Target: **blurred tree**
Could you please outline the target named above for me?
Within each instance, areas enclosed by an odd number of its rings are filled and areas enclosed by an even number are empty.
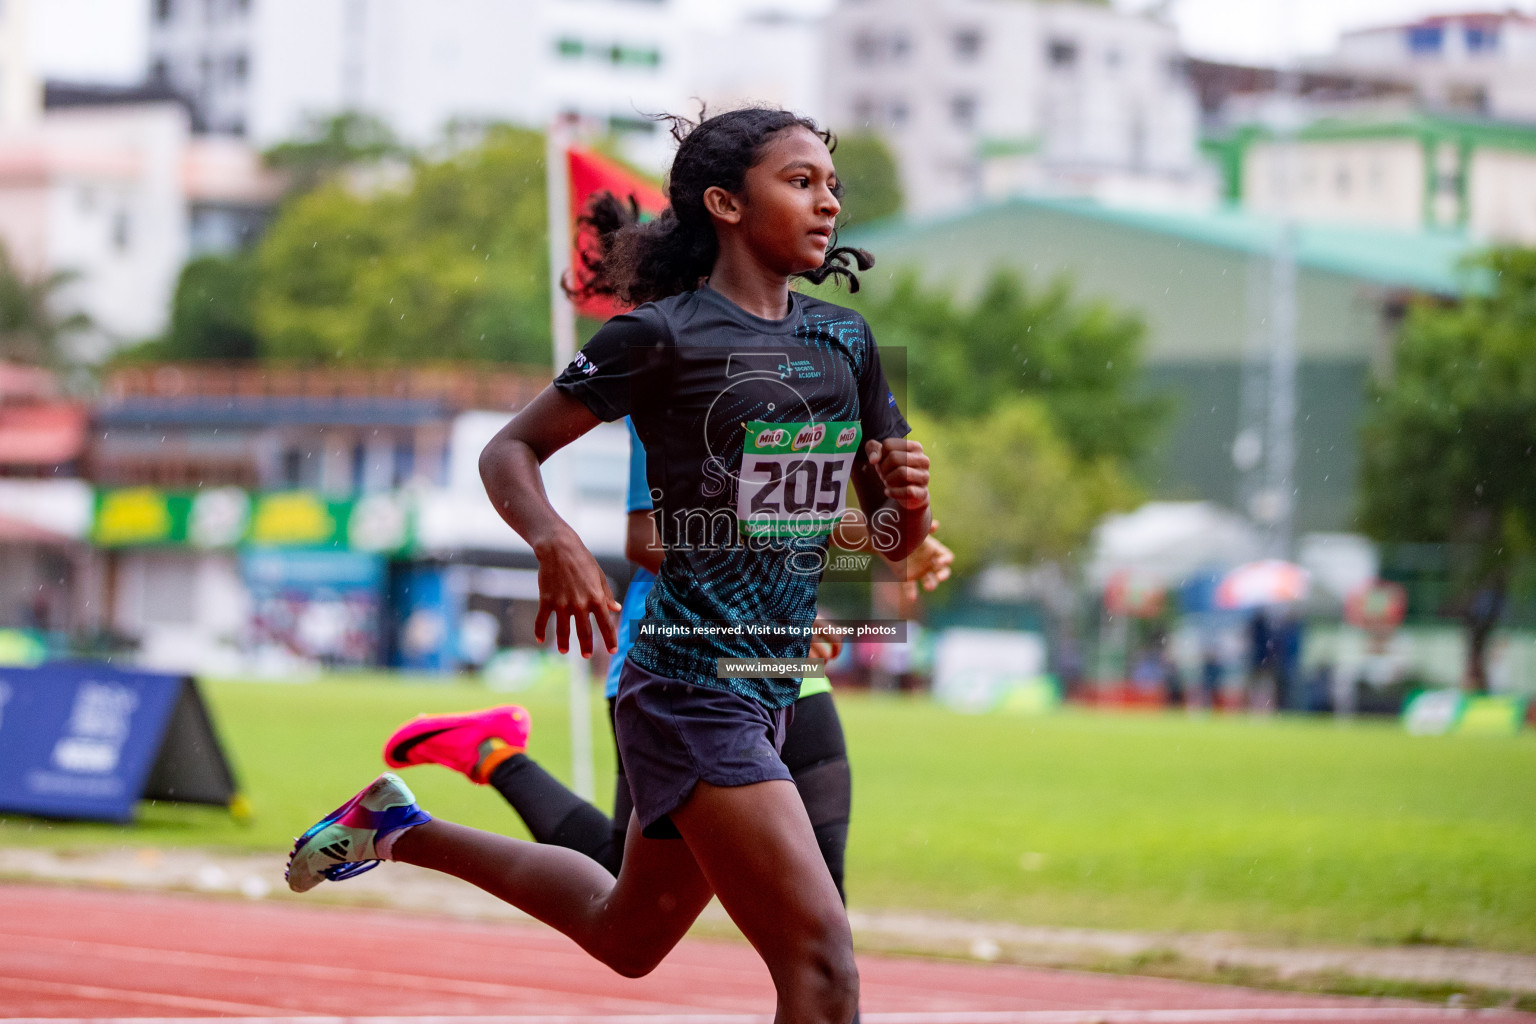
[[[1136,394],[1144,326],[1138,318],[1101,302],[1076,301],[1065,281],[1035,292],[1018,277],[1001,271],[993,275],[973,302],[959,303],[948,292],[923,287],[914,275],[900,276],[892,286],[862,292],[853,302],[867,316],[883,351],[905,348],[910,405],[942,419],[980,417],[1018,396],[1037,399],[1049,413],[1053,429],[1076,457],[1092,461],[1105,456],[1133,464],[1149,450],[1166,411],[1163,401]]]
[[[376,117],[356,112],[345,112],[326,118],[312,119],[305,134],[297,139],[274,146],[263,155],[269,167],[288,172],[290,190],[300,192],[309,191],[338,171],[346,167],[376,162],[389,157],[405,158],[409,151],[398,142],[388,125]]]
[[[59,293],[80,276],[74,271],[56,271],[40,277],[28,277],[13,262],[5,245],[0,242],[0,359],[59,369],[65,368],[75,361],[66,348],[68,337],[91,328],[93,322],[85,312],[68,309],[67,300]]]
[[[844,187],[843,210],[840,219],[845,227],[869,222],[901,212],[904,202],[896,161],[889,148],[879,136],[871,133],[853,133],[838,137],[834,158],[838,176]]]
[[[1536,549],[1536,297],[1536,250],[1500,249],[1476,259],[1475,265],[1489,272],[1490,290],[1450,306],[1425,301],[1411,308],[1396,346],[1392,377],[1374,385],[1363,434],[1360,523],[1371,536],[1382,541],[1443,543],[1464,554],[1454,565],[1468,637],[1467,683],[1476,691],[1487,688],[1486,647],[1517,563]]]
[[[407,362],[425,360],[490,360],[549,364],[548,268],[542,135],[505,126],[489,131],[482,145],[439,163],[419,162],[406,188],[361,195],[333,179],[290,201],[258,247],[254,320],[267,357],[308,362]]]
[[[1077,456],[1057,432],[1046,404],[1037,398],[1010,397],[971,417],[942,419],[914,412],[912,436],[921,440],[933,463],[931,488],[934,519],[942,523],[942,537],[956,554],[955,572],[966,575],[992,563],[1027,564],[1068,560],[1082,548],[1094,526],[1106,513],[1130,507],[1138,497],[1117,459],[1106,455],[1088,459]]]
[[[260,355],[260,346],[254,323],[255,264],[251,253],[239,253],[227,256],[205,256],[190,261],[181,272],[173,298],[170,325],[164,336],[122,352],[117,359],[131,361],[191,360],[252,360]]]

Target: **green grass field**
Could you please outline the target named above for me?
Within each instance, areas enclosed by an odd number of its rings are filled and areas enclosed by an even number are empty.
[[[1181,715],[1114,716],[1069,711],[1050,718],[972,717],[940,711],[924,700],[840,696],[855,772],[855,807],[849,866],[849,891],[854,906],[927,910],[981,919],[1083,927],[1240,931],[1272,941],[1360,943],[1428,942],[1536,952],[1536,738],[1411,738],[1392,723],[1188,718]],[[215,809],[147,805],[134,828],[15,819],[0,823],[0,844],[216,846],[277,849],[378,771],[381,739],[399,722],[417,712],[470,708],[505,699],[478,687],[412,684],[361,677],[304,685],[222,682],[204,688],[257,817],[244,826]],[[496,793],[429,766],[406,774],[425,805],[442,817],[523,835]],[[535,713],[534,751],[557,773],[566,773],[569,751],[562,690],[546,689],[516,696]],[[601,803],[609,797],[612,756],[599,700],[593,704]]]

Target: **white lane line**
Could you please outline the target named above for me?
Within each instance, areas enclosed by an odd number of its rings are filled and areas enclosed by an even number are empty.
[[[586,997],[574,986],[563,989],[520,986],[436,976],[220,954],[150,948],[82,940],[30,937],[25,940],[26,952],[54,951],[70,955],[86,954],[101,959],[166,966],[251,973],[257,969],[285,978],[299,977],[317,980],[387,986],[397,989],[481,997],[501,1001],[548,1000],[551,995],[574,996],[576,1005],[586,1004],[607,1011],[643,1011],[676,1005],[659,1000],[640,997]]]
[[[58,982],[9,976],[0,976],[0,987],[16,989],[61,997],[130,1003],[173,1009],[181,1009],[217,1013],[222,1016],[214,1019],[221,1021],[230,1019],[230,1014],[270,1014],[274,1012],[283,1012],[284,1008],[272,1006],[111,987]],[[163,1019],[178,1021],[195,1020],[199,1018],[179,1017]],[[249,1019],[282,1020],[286,1018],[248,1018]],[[119,1018],[124,1020],[153,1019],[158,1018]],[[44,1020],[54,1020],[58,1018],[38,1018]],[[111,1018],[90,1018],[94,1020]]]
[[[1338,1007],[1071,1010],[874,1012],[861,1015],[865,1024],[1272,1024],[1276,1022],[1381,1022],[1451,1020],[1530,1021],[1531,1016],[1508,1011],[1429,1007]],[[379,1017],[296,1016],[281,1017],[159,1018],[4,1018],[8,1024],[772,1024],[772,1015],[703,1013],[697,1014],[538,1015]]]

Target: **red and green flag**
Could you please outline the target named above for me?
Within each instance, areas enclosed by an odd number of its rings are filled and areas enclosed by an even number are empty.
[[[570,209],[573,243],[571,267],[578,280],[583,268],[582,253],[594,251],[596,243],[590,229],[576,227],[576,222],[594,196],[608,191],[622,201],[633,198],[645,220],[655,216],[667,207],[667,198],[661,190],[632,170],[611,159],[584,148],[571,146],[567,150]],[[592,296],[575,301],[577,311],[584,316],[603,321],[627,308],[611,297]]]

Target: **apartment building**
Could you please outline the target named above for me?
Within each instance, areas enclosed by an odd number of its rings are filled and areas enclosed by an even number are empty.
[[[282,183],[262,167],[258,155],[238,140],[195,137],[185,105],[163,95],[128,91],[50,88],[47,110],[31,123],[0,131],[0,236],[15,266],[30,279],[65,270],[74,276],[57,297],[62,306],[87,313],[93,325],[73,340],[76,357],[95,361],[122,344],[153,336],[164,329],[177,276],[189,256],[236,247],[277,199]]]
[[[1427,16],[1411,22],[1372,27],[1344,33],[1334,53],[1319,63],[1331,67],[1394,77],[1414,85],[1421,102],[1429,109],[1515,121],[1536,122],[1536,16],[1511,9],[1503,11],[1453,13]]]
[[[813,110],[820,91],[818,22],[777,9],[771,2],[741,7],[706,0],[153,0],[149,72],[191,100],[201,126],[209,132],[247,136],[263,147],[302,132],[310,120],[350,109],[377,115],[407,142],[420,145],[439,141],[446,125],[507,121],[538,126],[557,114],[574,115],[622,137],[630,157],[655,167],[664,164],[671,145],[650,115],[694,111],[700,98],[716,105],[750,98]]]
[[[1473,117],[1426,113],[1392,117],[1323,119],[1301,128],[1289,142],[1278,141],[1262,128],[1239,132],[1222,144],[1234,173],[1232,198],[1261,214],[1284,211],[1305,222],[1352,224],[1411,232],[1428,231],[1464,234],[1478,242],[1536,245],[1536,125],[1520,125]]]
[[[830,116],[835,128],[879,132],[898,157],[909,210],[923,214],[1026,191],[1091,196],[1118,202],[1200,203],[1212,195],[1213,179],[1198,155],[1198,106],[1173,27],[1155,19],[1119,13],[1106,5],[1018,0],[842,0],[829,19],[827,33]]]

